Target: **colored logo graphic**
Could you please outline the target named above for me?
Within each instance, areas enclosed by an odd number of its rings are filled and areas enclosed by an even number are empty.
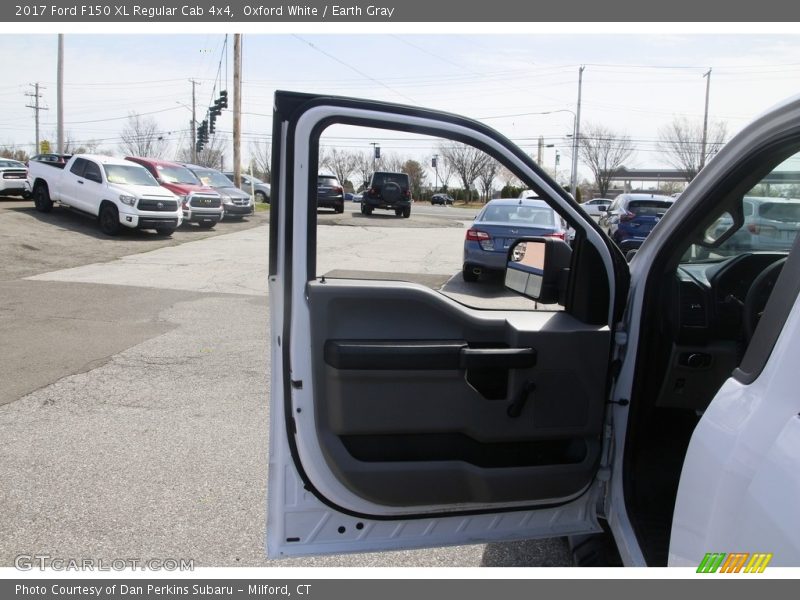
[[[773,557],[773,553],[706,553],[703,559],[697,569],[696,573],[763,573],[766,568]]]

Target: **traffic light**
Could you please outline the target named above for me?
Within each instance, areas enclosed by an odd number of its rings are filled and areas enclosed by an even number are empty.
[[[210,113],[209,118],[209,132],[214,135],[215,130],[215,126],[216,114],[214,113]]]
[[[204,120],[197,129],[197,136],[198,144],[203,144],[203,145],[209,141],[209,136],[208,121]]]
[[[228,92],[225,90],[221,90],[220,95],[218,100],[220,108],[224,109],[228,107]]]

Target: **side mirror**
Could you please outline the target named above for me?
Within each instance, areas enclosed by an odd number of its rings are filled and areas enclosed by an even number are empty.
[[[569,245],[561,239],[540,237],[517,240],[509,249],[505,277],[505,287],[532,299],[545,304],[564,303],[572,251]]]

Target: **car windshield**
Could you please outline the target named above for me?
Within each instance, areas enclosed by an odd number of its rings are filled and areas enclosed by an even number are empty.
[[[188,169],[182,166],[162,165],[156,165],[156,168],[162,180],[167,183],[178,184],[185,184],[200,185],[201,183],[199,179]]]
[[[24,168],[24,164],[20,162],[13,160],[0,160],[0,167],[20,168]]]
[[[106,174],[106,178],[109,183],[130,185],[153,186],[158,186],[159,184],[145,168],[135,165],[125,165],[107,164],[102,166]]]
[[[220,188],[231,187],[232,185],[231,181],[222,173],[211,169],[204,169],[202,170],[198,169],[193,171],[194,173],[204,185]]]
[[[555,224],[554,211],[548,207],[535,207],[515,204],[513,205],[503,205],[487,206],[478,219],[479,221],[497,223],[504,223],[522,225],[542,226],[553,227]]]

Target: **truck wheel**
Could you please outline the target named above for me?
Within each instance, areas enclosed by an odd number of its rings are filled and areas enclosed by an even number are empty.
[[[99,217],[99,223],[102,232],[110,236],[114,236],[118,234],[120,230],[119,216],[117,208],[113,205],[109,203],[106,203],[101,206]]]
[[[40,212],[46,213],[52,211],[53,203],[49,195],[48,187],[42,183],[36,186],[34,193],[34,200],[35,208]]]
[[[405,218],[409,218],[411,213],[411,207],[404,207],[406,208],[402,209],[402,217]]]

